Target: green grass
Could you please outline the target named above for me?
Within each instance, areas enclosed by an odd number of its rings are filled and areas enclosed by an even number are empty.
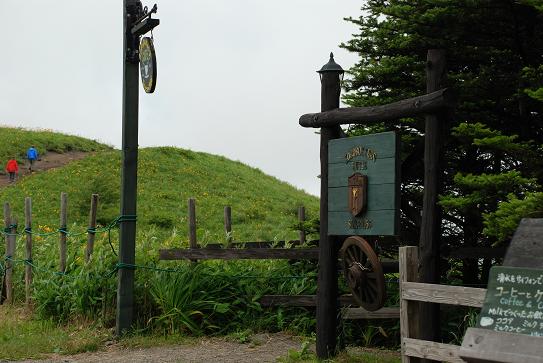
[[[318,199],[244,164],[213,155],[168,147],[141,149],[139,160],[138,187],[138,230],[154,228],[163,240],[155,242],[157,247],[172,245],[181,246],[187,244],[187,198],[196,197],[197,225],[197,236],[200,243],[204,244],[211,241],[224,242],[226,238],[224,231],[223,209],[227,204],[232,207],[233,239],[240,241],[252,241],[297,238],[297,232],[292,228],[297,222],[297,208],[304,204],[308,218],[316,218],[318,211]],[[67,192],[69,200],[69,224],[76,223],[83,227],[87,222],[91,193],[98,193],[100,197],[98,216],[99,223],[105,224],[118,216],[120,193],[120,153],[116,151],[102,152],[58,169],[54,169],[25,178],[14,186],[0,190],[0,201],[10,201],[14,215],[22,222],[23,218],[24,197],[31,197],[33,202],[33,219],[35,225],[57,229],[59,217],[59,198],[61,192]]]
[[[24,311],[2,305],[0,309],[0,351],[0,360],[13,360],[35,358],[44,358],[48,354],[56,353],[65,354],[73,354],[81,352],[96,351],[111,334],[105,329],[99,328],[89,323],[80,323],[74,322],[68,325],[60,326],[48,320],[38,320],[30,318]]]
[[[33,145],[37,148],[38,152],[42,155],[49,151],[61,153],[68,151],[97,151],[110,149],[109,146],[102,144],[97,141],[75,136],[60,133],[49,130],[29,130],[21,128],[4,127],[0,127],[0,162],[5,164],[9,158],[15,156],[19,162],[26,158],[26,152],[29,147]]]
[[[397,363],[401,362],[400,353],[388,350],[371,348],[348,348],[344,351],[340,352],[337,356],[332,359],[322,360],[317,359],[316,355],[309,350],[309,341],[304,341],[299,350],[292,349],[284,356],[279,358],[277,362],[284,363],[314,363],[318,362],[327,363]]]

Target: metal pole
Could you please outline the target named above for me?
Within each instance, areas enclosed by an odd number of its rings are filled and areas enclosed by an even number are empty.
[[[122,160],[121,183],[121,216],[136,216],[138,138],[138,110],[139,74],[137,52],[139,44],[139,36],[132,35],[130,30],[137,17],[138,10],[141,5],[140,0],[123,0],[124,24],[123,31],[123,97],[122,120]],[[118,271],[116,334],[121,335],[131,327],[133,320],[133,310],[134,270],[121,265]],[[135,220],[124,220],[120,224],[119,264],[135,264],[135,247],[136,225]]]

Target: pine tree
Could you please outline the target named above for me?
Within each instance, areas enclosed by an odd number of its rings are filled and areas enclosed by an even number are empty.
[[[543,27],[543,17],[531,1],[524,2],[499,0],[367,0],[361,17],[346,19],[359,27],[359,33],[341,46],[360,55],[360,61],[349,71],[344,102],[352,106],[368,106],[387,103],[425,93],[425,62],[427,49],[436,48],[446,49],[448,85],[458,93],[458,106],[445,127],[441,205],[443,209],[442,250],[466,246],[490,246],[499,241],[498,235],[485,228],[485,222],[494,218],[499,205],[510,200],[523,200],[529,193],[539,191],[543,182],[543,153],[540,146],[543,142],[543,103],[525,91],[537,83],[537,72],[526,71],[539,69],[543,52],[543,39],[539,36]],[[402,136],[402,243],[418,243],[422,195],[424,118],[411,118],[388,122],[370,124],[350,129],[351,134],[362,134],[382,130],[397,130]],[[484,274],[480,277],[476,260],[465,260],[463,266],[464,283],[473,283],[486,279]]]

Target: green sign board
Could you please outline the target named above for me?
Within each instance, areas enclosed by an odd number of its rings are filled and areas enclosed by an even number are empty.
[[[543,336],[543,270],[537,269],[513,267],[496,266],[491,268],[486,297],[478,321],[477,327],[497,331],[537,336]]]
[[[329,144],[328,197],[328,234],[333,235],[397,235],[399,231],[399,176],[398,139],[394,131],[375,134],[331,140]]]

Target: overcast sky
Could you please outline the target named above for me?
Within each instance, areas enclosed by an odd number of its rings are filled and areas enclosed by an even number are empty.
[[[337,62],[347,69],[356,62],[357,56],[338,48],[339,44],[350,39],[357,28],[341,19],[348,16],[359,17],[362,0],[158,0],[158,17],[161,22],[154,35],[158,66],[158,78],[155,93],[146,95],[140,87],[140,120],[139,141],[140,147],[168,145],[225,156],[252,166],[315,195],[319,194],[319,138],[312,129],[304,129],[297,124],[300,114],[320,111],[320,85],[317,70],[328,61],[328,54],[333,50]],[[0,11],[4,33],[1,49],[2,86],[0,90],[0,124],[30,128],[45,128],[98,140],[119,148],[121,143],[122,49],[122,0],[0,0]],[[155,2],[142,2],[150,8]]]

